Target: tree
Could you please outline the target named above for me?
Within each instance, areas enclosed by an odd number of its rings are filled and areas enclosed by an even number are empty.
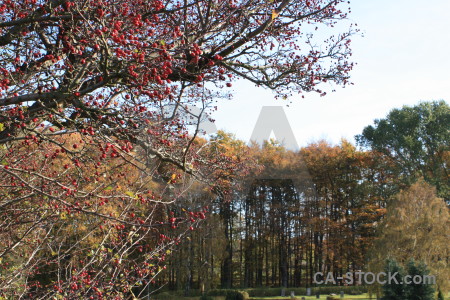
[[[395,283],[393,279],[392,282],[387,282],[383,287],[383,295],[382,300],[403,300],[408,299],[404,283],[402,283],[403,278],[405,275],[403,268],[398,264],[396,260],[392,259],[388,259],[386,262],[385,271],[386,274],[393,274],[398,273],[394,276],[393,276],[398,283]]]
[[[241,285],[249,287],[266,286],[302,286],[312,284],[314,272],[325,271],[334,272],[336,277],[362,269],[365,264],[365,256],[374,239],[376,226],[385,212],[385,200],[379,190],[390,182],[381,175],[383,167],[377,164],[378,157],[369,152],[357,151],[353,145],[345,141],[334,147],[325,142],[310,145],[297,152],[289,151],[272,140],[261,147],[251,147],[252,163],[257,162],[262,168],[247,168],[251,171],[246,176],[242,173],[235,177],[243,177],[233,182],[233,194],[227,194],[228,202],[221,201],[212,205],[212,211],[219,211],[224,223],[222,229],[227,242],[225,248],[216,248],[217,254],[224,256],[221,267],[221,287]],[[228,150],[219,153],[236,153],[236,142],[226,142]],[[224,137],[220,145],[228,139]],[[194,273],[202,271],[195,269]],[[235,187],[242,186],[241,190]]]
[[[389,259],[386,261],[385,272],[387,274],[392,274],[391,282],[387,281],[383,286],[383,295],[382,300],[433,300],[435,292],[432,284],[423,282],[419,283],[412,282],[420,276],[420,280],[424,280],[425,276],[429,275],[429,272],[425,264],[422,263],[416,264],[413,259],[409,260],[407,264],[407,272],[400,266],[395,259]],[[407,273],[410,283],[404,281]]]
[[[399,193],[393,201],[388,205],[386,217],[378,228],[379,232],[378,238],[372,251],[373,253],[370,263],[370,267],[375,271],[379,271],[386,258],[394,258],[401,263],[405,264],[411,259],[425,263],[430,269],[432,275],[436,276],[439,287],[445,292],[448,288],[449,269],[448,262],[450,251],[447,234],[450,223],[448,208],[442,198],[436,197],[436,189],[423,180],[419,180],[409,188]]]
[[[435,290],[432,284],[427,282],[422,282],[417,284],[413,282],[406,285],[406,298],[409,300],[434,300],[435,296]],[[410,260],[407,265],[408,275],[414,280],[414,276],[420,277],[422,281],[430,273],[425,264],[421,263],[415,264],[414,260]]]
[[[409,185],[422,176],[428,182],[436,186],[438,191],[438,195],[449,202],[450,196],[450,188],[448,178],[450,142],[450,106],[444,101],[435,101],[431,102],[423,102],[413,107],[405,106],[400,109],[394,109],[383,119],[376,119],[373,125],[365,127],[361,135],[355,137],[360,145],[382,153],[393,161],[394,171],[403,185]]]
[[[308,145],[300,151],[315,187],[315,195],[305,198],[305,217],[304,221],[307,225],[311,242],[310,248],[314,250],[309,253],[310,275],[311,283],[314,273],[323,270],[334,273],[335,277],[341,276],[347,272],[355,272],[363,267],[365,263],[365,257],[374,240],[376,226],[385,213],[385,199],[380,191],[380,187],[386,187],[391,179],[383,177],[382,168],[378,164],[378,157],[370,152],[359,151],[347,141],[343,140],[340,144],[333,146],[324,141]]]
[[[26,165],[20,163],[23,151],[9,155],[8,159],[18,159],[19,164],[5,169],[18,176],[2,178],[2,184],[9,184],[10,188],[3,190],[2,206],[0,212],[3,226],[0,231],[1,238],[7,242],[0,246],[2,269],[0,273],[0,285],[3,295],[13,298],[31,294],[35,298],[46,298],[50,294],[66,294],[71,297],[94,296],[123,296],[132,293],[132,286],[144,287],[152,282],[163,266],[167,252],[182,238],[184,224],[186,219],[192,218],[194,227],[205,216],[203,211],[181,211],[176,215],[166,208],[172,200],[164,192],[167,186],[141,173],[132,163],[137,163],[121,157],[110,158],[115,151],[100,151],[95,147],[87,146],[90,157],[100,157],[107,152],[109,157],[100,169],[96,163],[89,160],[83,161],[85,170],[92,170],[92,174],[80,176],[78,167],[56,146],[46,150],[51,154],[47,160],[30,162]],[[39,181],[39,176],[48,175],[62,179],[56,182]],[[179,184],[173,187],[174,195],[185,189]],[[23,184],[22,177],[31,181],[27,185]],[[61,143],[67,142],[72,145],[73,141],[60,139]],[[19,172],[21,167],[31,173]],[[33,191],[39,188],[42,196]],[[16,201],[20,197],[24,197],[24,201]],[[175,185],[175,176],[170,184]],[[71,136],[77,141],[81,137]],[[90,191],[91,197],[84,191]]]
[[[183,232],[170,231],[186,224],[190,217],[187,212],[171,214],[169,206],[183,194],[193,180],[207,181],[213,189],[234,162],[225,156],[216,157],[211,142],[198,139],[200,124],[214,99],[227,95],[219,89],[231,86],[234,79],[241,78],[276,91],[278,96],[286,96],[293,92],[312,91],[323,93],[317,85],[324,80],[346,85],[352,65],[348,60],[351,30],[327,39],[326,46],[318,44],[305,26],[330,27],[346,17],[341,0],[289,1],[239,1],[195,0],[177,1],[73,0],[7,1],[0,6],[0,144],[1,178],[0,222],[7,245],[0,248],[0,255],[7,272],[0,275],[0,295],[48,298],[69,292],[78,297],[127,297],[138,284],[149,284],[159,272],[158,265],[164,263],[166,250],[180,242]],[[65,274],[52,284],[43,284],[36,276],[48,262],[58,266],[67,261]],[[102,242],[86,247],[58,239],[65,223],[77,228],[75,239],[82,242],[93,236]],[[150,258],[144,262],[130,258],[144,248]],[[200,105],[202,115],[190,114],[188,104]],[[56,252],[51,262],[41,254],[47,250]],[[202,211],[191,212],[197,221],[204,215]],[[91,265],[84,260],[73,261],[81,257],[90,257]],[[78,227],[81,221],[89,226],[81,231]],[[54,249],[65,249],[62,254]]]

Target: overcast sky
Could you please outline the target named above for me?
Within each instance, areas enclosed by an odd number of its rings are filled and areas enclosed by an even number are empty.
[[[349,17],[364,32],[364,37],[356,37],[352,39],[353,59],[358,64],[350,75],[355,85],[344,88],[337,88],[336,92],[323,97],[310,94],[304,99],[294,96],[290,105],[284,108],[298,144],[304,146],[311,142],[321,139],[326,139],[333,143],[339,143],[342,137],[354,142],[354,135],[360,133],[364,127],[372,123],[375,118],[383,118],[391,109],[409,105],[414,105],[425,100],[450,100],[450,0],[352,0],[352,13]],[[242,140],[249,141],[260,111],[263,106],[286,105],[285,101],[275,100],[272,92],[243,82],[238,82],[233,85],[235,99],[228,101],[219,101],[218,106],[219,110],[211,116],[216,120],[217,128],[233,133]]]

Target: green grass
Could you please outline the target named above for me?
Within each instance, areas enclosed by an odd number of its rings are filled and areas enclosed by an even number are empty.
[[[344,295],[344,296],[343,300],[351,300],[355,299],[362,300],[367,300],[371,299],[367,293],[366,294],[356,295]],[[255,300],[259,300],[259,299],[263,300],[267,300],[271,299],[273,300],[277,299],[284,300],[290,300],[291,298],[290,296],[284,297],[279,296],[277,297],[250,297],[249,299]],[[296,298],[300,300],[303,297],[305,297],[305,300],[313,300],[317,299],[316,296],[308,296],[296,295]],[[326,299],[328,295],[321,295],[319,299]],[[376,300],[376,295],[372,295],[372,300]],[[444,299],[449,300],[450,300],[450,296],[448,296]],[[339,295],[336,296],[339,299],[341,299]]]
[[[368,293],[357,295],[344,295],[343,300],[371,300]],[[291,299],[290,295],[285,297],[278,296],[268,297],[251,297],[248,299],[255,300],[289,300]],[[178,299],[187,300],[197,300],[201,297],[187,297],[177,296],[173,295],[172,297],[167,295],[167,296],[160,298],[166,300],[180,300]],[[302,297],[305,297],[305,300],[317,300],[316,296],[312,296],[296,295],[296,299],[301,300]],[[216,300],[225,300],[225,296],[214,296],[213,298]],[[322,294],[319,299],[326,300],[328,295]],[[444,299],[450,300],[450,294]],[[372,295],[372,300],[376,299],[376,295]],[[334,296],[341,300],[340,295]],[[290,293],[287,289],[286,294]],[[155,298],[158,299],[158,297]]]
[[[371,299],[368,294],[363,294],[359,295],[344,295],[344,296],[343,300],[354,300],[352,299],[359,300],[367,300]],[[279,296],[277,297],[251,297],[248,299],[257,300],[270,300],[268,299],[277,300],[290,300],[291,298],[290,296],[284,297]],[[296,295],[296,299],[300,300],[303,297],[305,297],[305,300],[317,300],[316,296],[308,296]],[[326,299],[328,295],[321,295],[319,299],[323,299],[322,300]],[[376,295],[372,295],[372,300],[376,299]],[[450,297],[446,297],[445,299],[450,300]],[[339,295],[336,296],[339,299],[341,299]]]
[[[361,299],[370,299],[368,294],[363,294],[359,295],[347,295],[349,296],[344,295],[344,300]],[[284,300],[286,299],[288,300],[292,298],[289,296],[285,297],[281,297],[279,296],[277,297],[250,297],[250,299],[257,300],[261,299],[262,300],[271,299],[275,300],[276,299]],[[313,300],[317,299],[316,296],[308,296],[296,295],[296,298],[300,300],[302,298],[300,297],[305,297],[305,300]],[[319,299],[326,299],[327,296],[330,296],[328,295],[321,295]],[[377,299],[374,295],[372,299]],[[338,297],[340,300],[339,295],[338,295],[334,297]]]

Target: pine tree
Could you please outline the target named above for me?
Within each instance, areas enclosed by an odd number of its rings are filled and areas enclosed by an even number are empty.
[[[424,276],[429,275],[429,271],[427,267],[424,263],[420,263],[416,264],[414,260],[410,260],[407,265],[408,274],[410,278],[411,283],[410,283],[405,286],[406,295],[408,300],[433,300],[435,291],[434,287],[430,283],[424,282]],[[420,283],[416,284],[414,281],[415,277],[421,277]]]
[[[437,300],[445,300],[444,297],[444,296],[441,290],[440,291],[440,288],[437,296]]]
[[[385,270],[386,274],[390,274],[399,273],[395,277],[397,284],[394,280],[386,282],[386,283],[383,287],[383,295],[382,300],[403,300],[407,299],[406,296],[406,292],[405,287],[402,283],[402,279],[405,273],[402,267],[398,264],[396,260],[392,259],[388,259],[386,263]]]

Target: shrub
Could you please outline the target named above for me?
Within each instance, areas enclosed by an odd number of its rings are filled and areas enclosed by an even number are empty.
[[[383,287],[383,295],[382,300],[402,300],[406,299],[411,300],[433,300],[435,291],[432,285],[425,283],[421,283],[417,284],[412,282],[410,284],[406,284],[400,279],[404,277],[406,272],[403,269],[395,260],[388,260],[385,272],[389,272],[393,273],[398,272],[399,276],[396,280],[402,284],[386,283]],[[407,273],[410,277],[410,280],[416,276],[423,277],[429,274],[429,271],[424,263],[415,264],[414,260],[410,260],[407,265]]]
[[[230,290],[224,289],[212,289],[214,290],[209,290],[207,293],[207,295],[212,296],[226,296],[229,291]]]
[[[339,295],[342,290],[346,295],[358,295],[362,294],[367,293],[367,288],[364,286],[323,286],[319,287],[312,288],[312,293],[314,296],[318,290],[322,295],[338,294]],[[248,293],[249,297],[279,297],[281,294],[282,288],[251,288],[243,290]],[[212,296],[226,296],[229,291],[235,291],[237,290],[219,289],[214,289],[209,291],[208,291],[207,295]],[[290,292],[294,291],[295,295],[306,295],[306,288],[286,288],[286,295],[289,296]]]
[[[383,285],[383,295],[382,300],[403,300],[407,298],[406,295],[405,286],[402,284],[398,284],[388,282]],[[405,274],[404,270],[401,265],[398,264],[396,260],[392,259],[388,259],[386,263],[385,270],[386,274],[393,273],[391,274],[398,273],[396,277],[397,278],[397,282],[401,282]]]
[[[173,299],[174,296],[172,295],[168,292],[164,292],[160,293],[156,295],[155,296],[156,299],[164,300]]]
[[[246,290],[251,297],[273,297],[280,296],[282,288],[251,288],[253,289],[248,289]]]
[[[214,297],[207,295],[202,295],[199,300],[214,300]]]
[[[281,295],[282,288],[250,288],[252,289],[247,289],[244,291],[248,292],[249,296],[252,297],[277,297]],[[286,288],[286,294],[289,295],[290,291],[294,291],[296,295],[306,295],[306,288]]]
[[[364,287],[352,287],[352,289],[343,289],[344,293],[350,295],[358,295],[363,294],[367,292],[367,289]]]
[[[406,286],[406,293],[409,300],[433,300],[434,298],[435,291],[434,287],[430,284],[424,283],[417,284],[413,283]],[[420,263],[416,264],[414,260],[410,260],[407,265],[408,273],[413,279],[416,275],[422,278],[430,273],[427,267],[424,263]]]
[[[239,294],[239,300],[245,300],[249,299],[249,294],[245,291],[240,291]]]
[[[249,299],[249,295],[247,292],[243,291],[229,290],[226,295],[226,299],[224,300],[245,300]]]

